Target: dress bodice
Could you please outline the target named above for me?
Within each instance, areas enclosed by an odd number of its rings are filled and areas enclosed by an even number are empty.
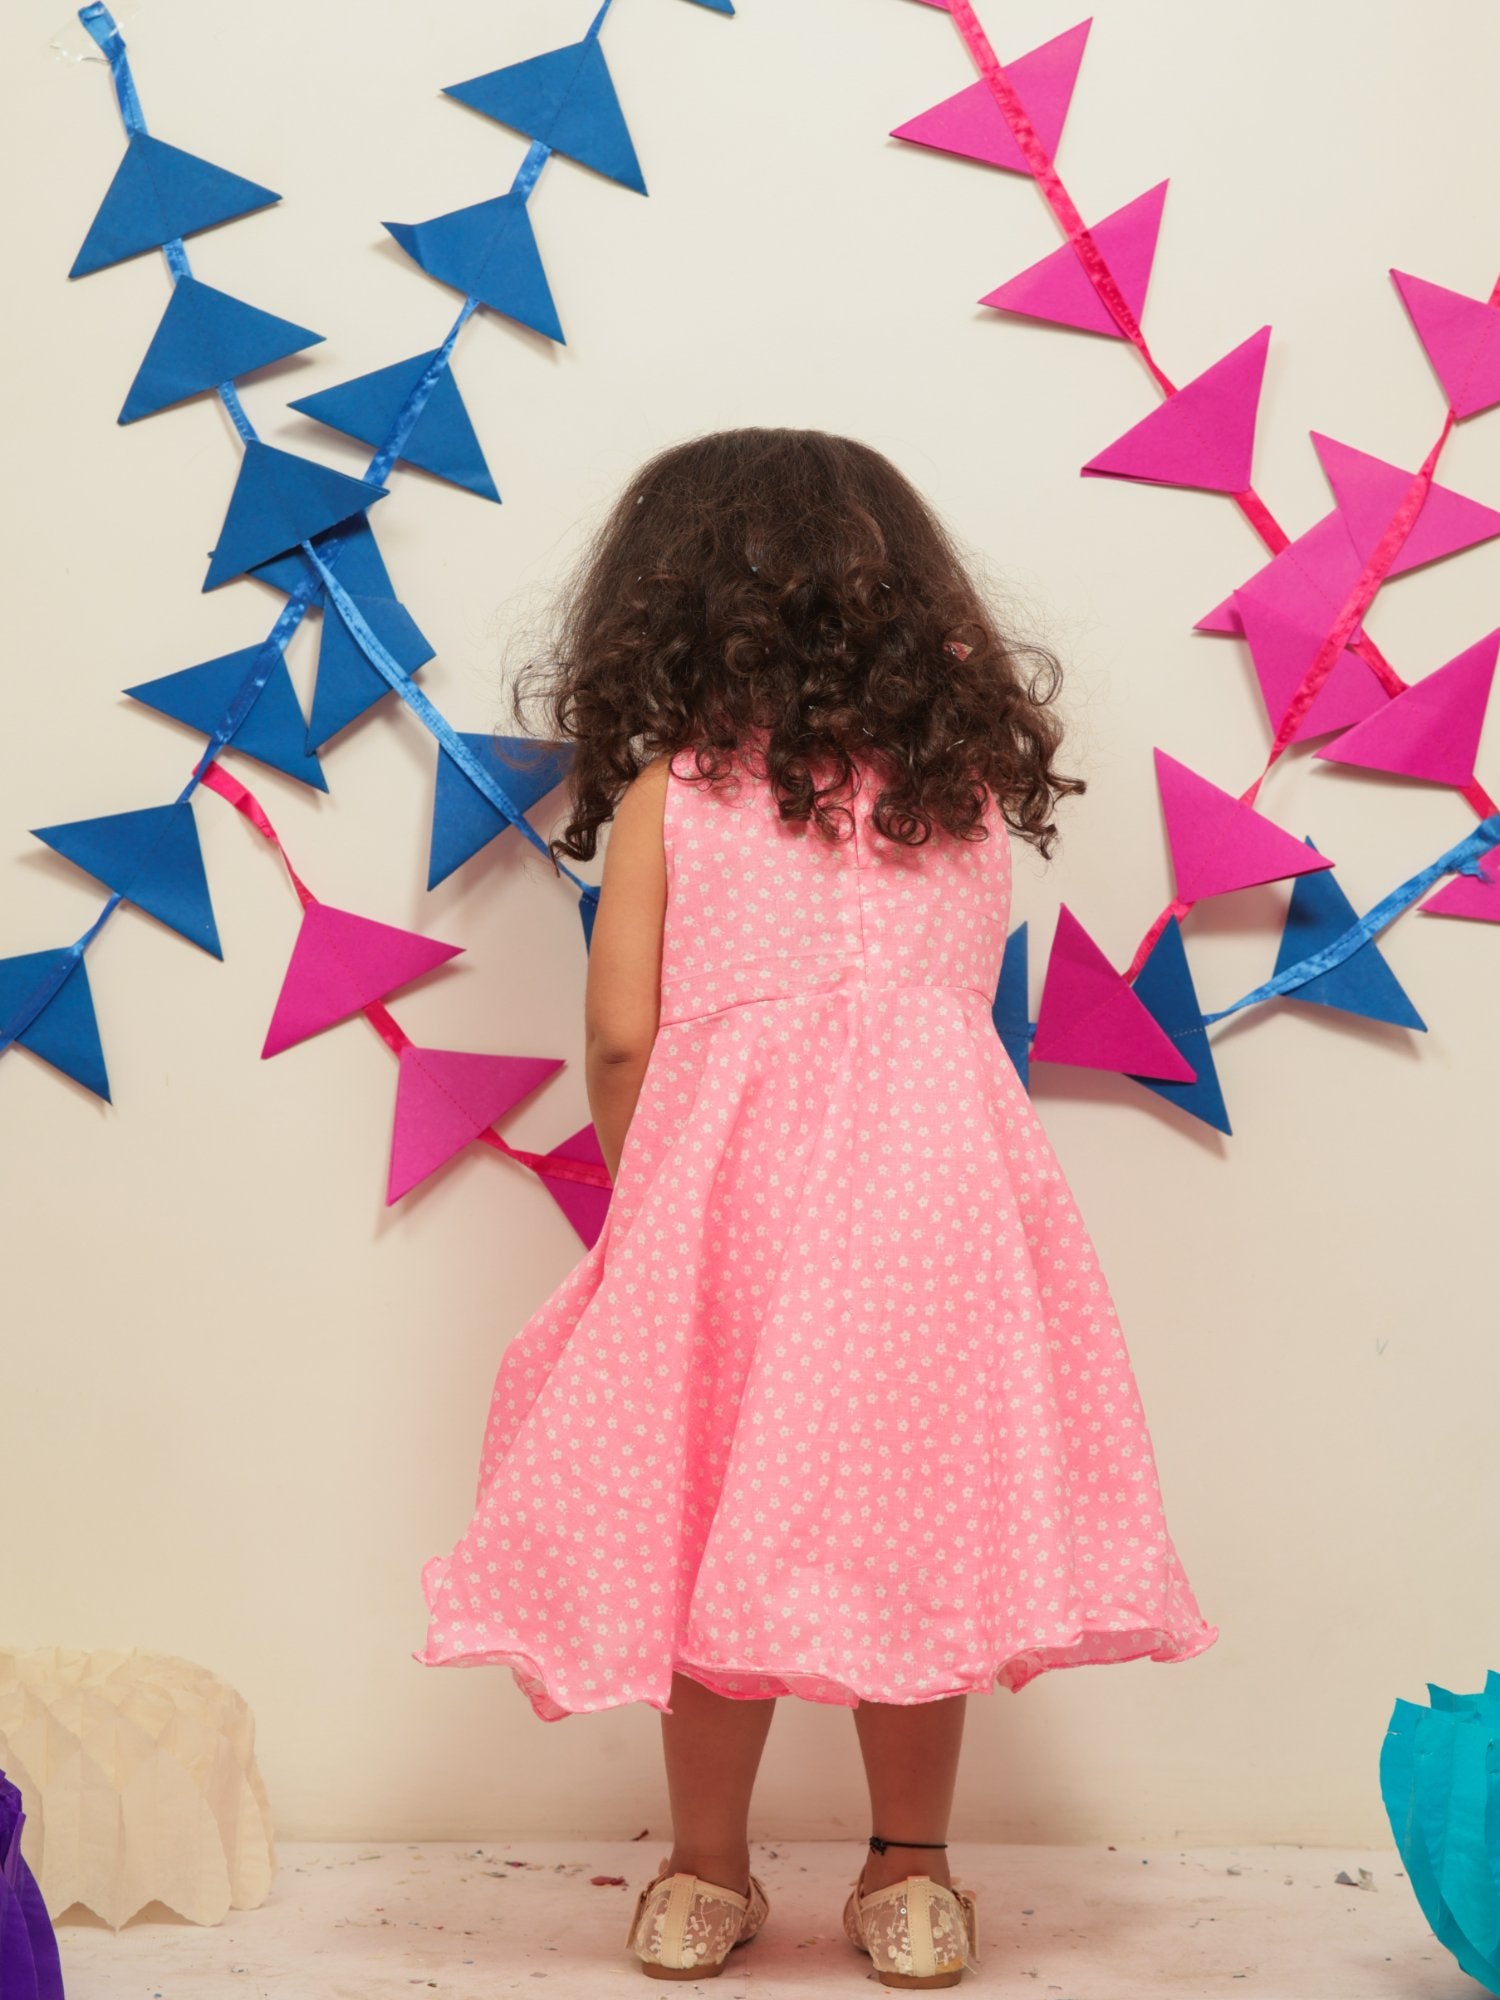
[[[661,1020],[663,1025],[746,1003],[863,985],[929,985],[970,989],[991,1002],[998,982],[1009,912],[1012,863],[1008,830],[992,798],[986,809],[987,838],[963,841],[939,829],[918,848],[881,835],[871,818],[877,779],[869,766],[857,766],[858,791],[847,800],[855,824],[832,841],[809,823],[781,821],[772,787],[739,763],[728,778],[713,782],[696,777],[691,751],[681,751],[669,763],[663,824],[668,880],[662,963]]]

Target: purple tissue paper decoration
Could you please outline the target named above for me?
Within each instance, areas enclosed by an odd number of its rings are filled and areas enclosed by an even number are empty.
[[[39,1888],[20,1848],[25,1815],[20,1789],[0,1771],[0,1994],[7,2000],[65,2000],[56,1936]]]

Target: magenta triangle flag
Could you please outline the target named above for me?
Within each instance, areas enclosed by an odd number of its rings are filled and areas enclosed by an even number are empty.
[[[1500,849],[1492,848],[1480,858],[1480,873],[1474,876],[1458,873],[1418,906],[1423,912],[1500,923]]]
[[[1111,964],[1067,906],[1061,904],[1048,963],[1030,1060],[1101,1069],[1177,1082],[1194,1082],[1197,1074],[1136,993]]]
[[[1457,418],[1464,418],[1500,403],[1500,308],[1394,269],[1390,271],[1414,328]]]
[[[1031,171],[988,84],[981,79],[894,130],[890,136],[1028,175]],[[1004,68],[1047,154],[1056,155],[1090,25],[1087,19],[1048,42],[1006,64]]]
[[[461,948],[314,901],[306,908],[261,1054],[267,1058],[348,1017],[461,952]]]
[[[1362,567],[1370,558],[1403,501],[1415,474],[1313,431],[1312,440]],[[1433,483],[1411,529],[1387,572],[1392,577],[1500,535],[1500,512]]]
[[[503,1056],[428,1048],[408,1044],[401,1049],[386,1202],[389,1206],[451,1159],[563,1065],[560,1059]]]
[[[1386,703],[1376,713],[1315,754],[1321,758],[1462,788],[1471,785],[1500,643],[1499,628]]]
[[[1271,330],[1266,325],[1179,390],[1082,468],[1083,473],[1239,494],[1250,486],[1255,425]]]
[[[1332,866],[1332,862],[1240,800],[1216,786],[1157,748],[1154,753],[1178,899],[1189,902]]]
[[[1342,516],[1336,507],[1254,572],[1237,591],[1196,622],[1195,630],[1232,633],[1241,629],[1238,600],[1248,597],[1275,607],[1289,617],[1322,627],[1323,637],[1332,630],[1364,567],[1354,548]],[[1358,626],[1350,639],[1359,637]]]
[[[592,1248],[602,1233],[612,1194],[610,1185],[594,1185],[557,1175],[549,1175],[544,1167],[537,1170],[560,1208],[586,1247]],[[590,1164],[602,1169],[606,1166],[594,1126],[591,1122],[570,1135],[549,1151],[547,1157]]]
[[[1274,595],[1259,597],[1241,590],[1230,599],[1249,649],[1273,734],[1331,628],[1320,620],[1294,616],[1280,608]],[[1349,727],[1384,709],[1390,698],[1359,657],[1346,649],[1339,657],[1291,740],[1297,743]]]
[[[1125,336],[1087,275],[1071,243],[1064,244],[984,297],[978,303],[995,309],[1118,338]],[[1137,322],[1142,317],[1159,231],[1168,182],[1164,181],[1089,229]]]

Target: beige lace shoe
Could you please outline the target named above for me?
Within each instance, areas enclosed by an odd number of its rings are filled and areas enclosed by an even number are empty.
[[[977,1971],[977,1913],[974,1892],[956,1885],[951,1889],[920,1873],[863,1896],[862,1876],[854,1884],[842,1915],[850,1943],[868,1953],[882,1984],[896,1988],[921,1989],[956,1986],[966,1967]]]
[[[757,1934],[768,1913],[768,1901],[761,1880],[751,1873],[749,1896],[686,1872],[665,1873],[671,1855],[665,1855],[654,1878],[640,1890],[625,1941],[639,1956],[644,1974],[662,1979],[716,1977],[722,1970],[731,1949]]]

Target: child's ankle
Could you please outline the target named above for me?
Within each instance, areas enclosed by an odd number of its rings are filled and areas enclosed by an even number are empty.
[[[906,1847],[893,1843],[883,1852],[867,1851],[861,1874],[862,1893],[867,1895],[916,1874],[925,1874],[940,1885],[951,1888],[952,1884],[946,1848]]]
[[[749,1894],[749,1854],[747,1849],[725,1853],[695,1849],[685,1843],[673,1846],[666,1873],[681,1872],[691,1873],[717,1886],[730,1888],[741,1894]]]

